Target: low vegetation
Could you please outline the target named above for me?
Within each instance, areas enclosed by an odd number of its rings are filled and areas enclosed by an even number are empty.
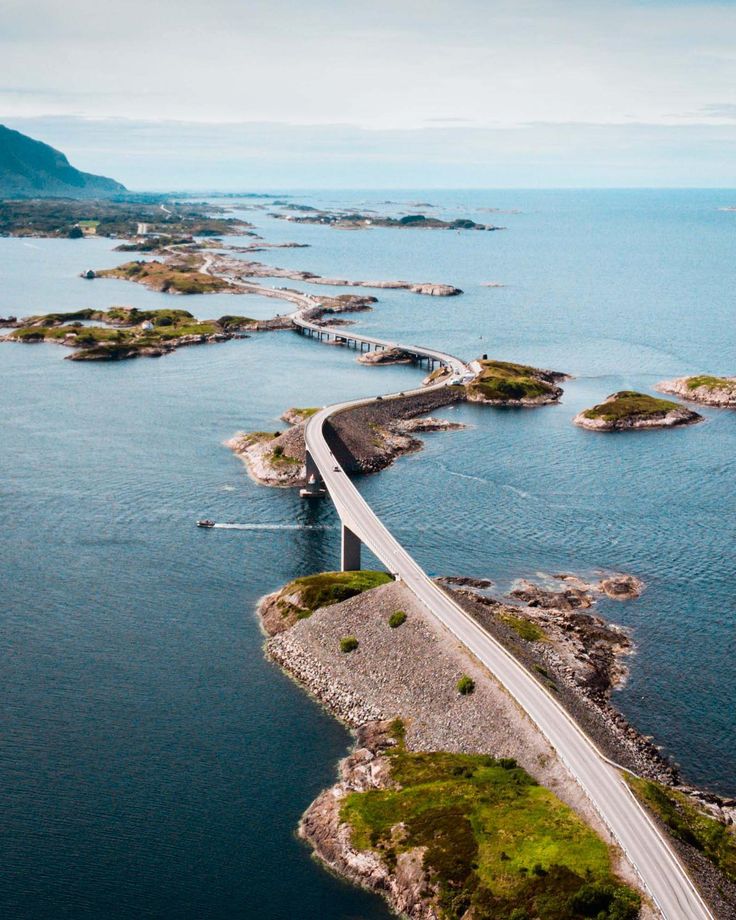
[[[390,627],[395,629],[399,627],[405,623],[407,618],[407,614],[402,610],[398,610],[393,613],[389,618],[388,623]]]
[[[581,415],[590,419],[602,419],[606,421],[613,422],[629,419],[635,420],[661,417],[671,412],[682,408],[678,403],[633,391],[620,391],[604,402],[584,411]]]
[[[687,378],[686,385],[689,390],[694,390],[702,387],[706,387],[710,389],[722,389],[731,390],[736,386],[736,382],[732,379],[708,375],[700,375]]]
[[[224,279],[198,271],[198,261],[193,257],[181,257],[169,262],[162,262],[157,260],[128,262],[116,267],[96,272],[96,277],[121,279],[140,283],[154,290],[166,293],[187,294],[203,294],[223,291],[231,289],[232,285]]]
[[[353,636],[348,636],[340,638],[340,649],[342,653],[350,653],[357,649],[359,645],[358,639]]]
[[[130,238],[136,236],[140,223],[146,223],[148,231],[143,246],[154,248],[166,242],[178,242],[180,237],[217,236],[243,234],[251,225],[240,220],[213,216],[205,212],[213,210],[211,204],[203,208],[195,203],[167,202],[168,211],[162,210],[161,204],[164,200],[157,196],[145,196],[132,201],[130,195],[127,200],[105,200],[37,199],[0,201],[0,236],[81,238],[93,231],[95,236]]]
[[[463,675],[458,681],[456,687],[458,691],[461,695],[468,695],[473,693],[475,689],[475,683],[473,679],[467,675]]]
[[[398,788],[349,793],[342,806],[341,817],[352,828],[352,842],[358,849],[375,851],[391,868],[403,852],[424,847],[424,867],[436,892],[437,907],[447,920],[458,920],[470,912],[475,920],[584,920],[634,920],[639,910],[639,896],[612,875],[607,847],[572,811],[510,759],[497,760],[486,755],[406,752],[401,745],[387,753],[391,761],[391,778]]]
[[[28,343],[45,341],[61,343],[78,350],[73,357],[99,360],[134,356],[139,353],[161,353],[182,343],[230,338],[241,329],[250,327],[254,321],[246,317],[224,317],[227,323],[223,325],[222,320],[198,320],[188,311],[175,309],[141,310],[134,308],[114,307],[107,311],[83,310],[67,313],[53,313],[30,317],[6,337],[10,340]],[[84,325],[91,320],[98,321],[105,325]]]
[[[274,598],[272,603],[280,615],[282,626],[291,624],[297,620],[309,617],[315,610],[336,604],[393,580],[389,574],[381,571],[363,570],[352,572],[326,572],[295,579],[284,587]]]
[[[700,811],[686,795],[671,788],[650,780],[627,776],[627,780],[637,795],[668,828],[675,838],[699,851],[723,872],[731,881],[736,882],[736,828],[725,825]]]
[[[485,401],[496,402],[521,401],[551,401],[558,398],[560,391],[553,383],[543,378],[540,371],[534,367],[508,362],[489,360],[482,360],[480,372],[468,386],[469,394]]]
[[[515,632],[521,639],[531,642],[537,642],[546,640],[546,635],[543,629],[537,624],[529,620],[524,617],[508,613],[502,613],[500,616],[501,620]]]

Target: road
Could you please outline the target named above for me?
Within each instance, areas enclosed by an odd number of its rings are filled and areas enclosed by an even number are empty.
[[[342,521],[390,571],[403,581],[433,616],[455,636],[501,683],[536,724],[580,785],[639,875],[646,889],[666,920],[713,920],[713,916],[696,889],[680,861],[631,792],[617,768],[607,761],[594,744],[554,698],[506,649],[484,630],[443,590],[436,585],[386,528],[357,490],[331,453],[324,434],[324,424],[335,414],[375,400],[371,398],[347,402],[323,408],[310,419],[305,430],[306,446],[317,466]],[[436,358],[460,375],[468,370],[460,359],[429,349],[400,345],[401,349]],[[390,346],[396,344],[363,336],[335,327],[328,331],[339,336]],[[324,332],[326,328],[309,323],[297,313],[292,316],[296,325]],[[430,387],[405,392],[426,392]],[[444,380],[431,388],[448,385]]]

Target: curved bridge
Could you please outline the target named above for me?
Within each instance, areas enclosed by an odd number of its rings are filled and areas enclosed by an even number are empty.
[[[374,397],[326,406],[310,418],[305,428],[308,476],[319,477],[333,501],[342,523],[342,566],[345,571],[360,568],[360,545],[365,544],[396,578],[402,580],[429,612],[465,646],[501,683],[543,733],[583,790],[642,880],[645,887],[666,920],[715,920],[673,850],[633,795],[615,765],[610,762],[542,684],[432,580],[386,528],[360,494],[331,451],[324,433],[325,423],[338,413],[374,402]],[[450,368],[454,376],[466,373],[469,367],[458,358],[430,349],[401,345],[397,346],[421,359],[431,359]],[[291,316],[298,330],[347,339],[344,329],[316,324],[301,315],[305,309]],[[349,332],[349,340],[372,347],[394,347],[393,343]],[[436,384],[395,395],[406,395],[448,386],[447,379]]]

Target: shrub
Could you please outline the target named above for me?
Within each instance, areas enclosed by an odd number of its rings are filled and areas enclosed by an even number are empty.
[[[340,650],[344,653],[350,653],[358,648],[359,643],[356,637],[352,636],[347,636],[340,639]]]
[[[405,612],[401,610],[397,610],[389,618],[388,623],[391,628],[397,628],[403,624],[406,620],[407,616]]]
[[[280,458],[283,456],[284,450],[282,445],[276,445],[273,449],[273,456],[276,458]]]
[[[458,681],[456,686],[458,691],[461,695],[467,695],[472,694],[475,688],[475,683],[473,679],[467,675],[463,675]]]

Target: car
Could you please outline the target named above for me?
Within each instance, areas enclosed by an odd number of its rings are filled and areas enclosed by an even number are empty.
[[[333,472],[340,472],[341,470],[340,466],[334,466],[333,468]]]

